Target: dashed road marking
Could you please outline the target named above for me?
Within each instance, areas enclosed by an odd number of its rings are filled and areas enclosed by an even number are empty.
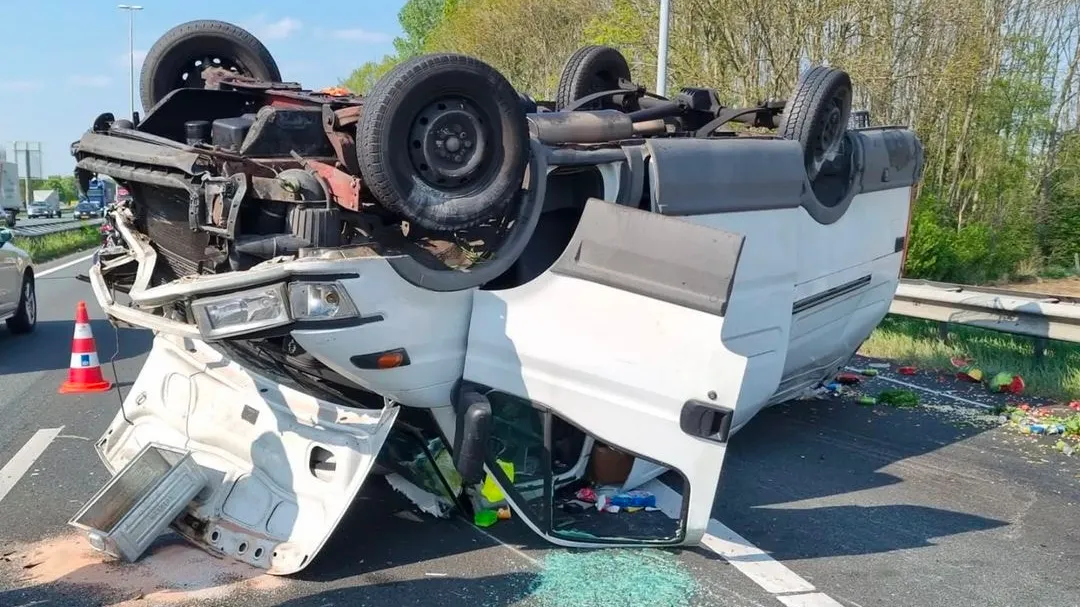
[[[59,271],[78,264],[93,258],[92,252],[91,254],[84,256],[63,264],[48,269],[36,274],[36,277],[44,277]]]
[[[40,456],[64,428],[63,427],[38,430],[11,459],[0,470],[0,501],[2,501],[14,486],[31,467]]]
[[[829,596],[820,592],[809,582],[717,520],[711,518],[701,544],[718,555],[766,591],[772,594],[788,607],[834,607],[842,605]],[[683,499],[680,494],[658,480],[653,480],[640,488],[651,493],[657,498],[657,506],[668,516],[677,519],[681,517]]]

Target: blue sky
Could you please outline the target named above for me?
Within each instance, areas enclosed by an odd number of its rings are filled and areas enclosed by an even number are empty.
[[[103,111],[126,116],[129,109],[128,70],[128,14],[113,2],[98,0],[42,0],[20,3],[10,0],[0,0],[0,20],[4,25],[0,45],[0,140],[12,160],[12,141],[42,141],[44,173],[70,175],[74,165],[68,149]],[[138,104],[138,75],[144,53],[168,28],[195,19],[217,19],[235,23],[255,33],[274,55],[285,80],[300,82],[309,89],[336,84],[358,66],[392,51],[391,39],[401,33],[396,14],[405,0],[322,0],[303,2],[276,0],[145,0],[131,3],[145,7],[135,14],[136,108]]]

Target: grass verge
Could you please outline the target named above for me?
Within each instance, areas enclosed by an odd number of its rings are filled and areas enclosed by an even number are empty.
[[[28,252],[36,265],[76,252],[93,248],[100,243],[101,238],[98,225],[93,226],[84,226],[78,229],[38,236],[16,237],[13,241],[13,245]]]
[[[1021,375],[1024,379],[1027,393],[1056,400],[1080,400],[1080,345],[1061,342],[1050,341],[1043,360],[1035,361],[1032,339],[971,327],[950,327],[948,344],[938,338],[938,323],[889,315],[860,348],[860,354],[871,357],[886,359],[923,368],[955,372],[951,359],[957,357],[967,359],[982,370],[987,378],[1002,371]]]

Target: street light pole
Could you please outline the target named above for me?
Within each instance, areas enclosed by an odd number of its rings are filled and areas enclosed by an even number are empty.
[[[118,8],[122,10],[127,10],[129,14],[129,87],[130,109],[130,116],[134,121],[135,109],[135,100],[134,83],[135,79],[134,72],[134,15],[135,11],[142,10],[143,6],[135,5],[119,4]]]
[[[659,34],[657,64],[656,89],[656,93],[661,96],[665,96],[666,94],[668,43],[668,33],[670,17],[670,0],[660,0],[660,11]]]

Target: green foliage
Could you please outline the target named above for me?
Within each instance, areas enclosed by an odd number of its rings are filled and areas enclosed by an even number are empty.
[[[854,104],[869,111],[875,124],[908,124],[918,132],[926,151],[925,170],[914,210],[905,274],[910,277],[973,283],[1056,272],[1053,268],[1071,268],[1080,250],[1080,149],[1080,50],[1075,37],[1080,18],[1074,4],[1055,0],[975,1],[933,0],[897,4],[883,0],[793,0],[780,10],[765,0],[681,0],[671,5],[668,89],[686,85],[714,86],[726,104],[752,104],[767,98],[787,98],[800,70],[823,61],[850,72],[856,87]],[[655,78],[659,3],[654,0],[408,0],[398,15],[404,34],[394,41],[395,53],[360,67],[344,83],[353,91],[364,92],[398,61],[421,52],[452,51],[476,56],[500,70],[518,89],[540,99],[552,100],[562,66],[572,52],[584,44],[606,44],[619,49],[628,59],[636,83],[651,85]]]
[[[30,255],[33,262],[38,264],[73,253],[93,248],[99,244],[101,240],[99,229],[96,225],[84,225],[77,229],[38,236],[18,237],[13,240],[12,245],[24,250]]]
[[[385,55],[380,61],[374,62],[368,61],[353,71],[341,84],[356,94],[366,94],[382,76],[392,69],[400,61],[397,55]]]

